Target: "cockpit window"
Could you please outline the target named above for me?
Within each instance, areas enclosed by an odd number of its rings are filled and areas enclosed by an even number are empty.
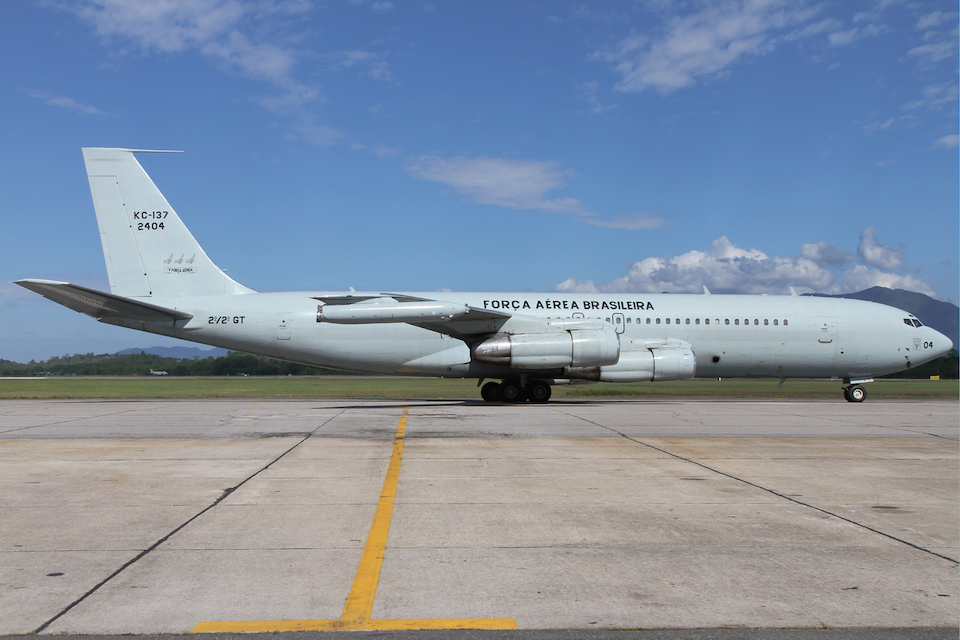
[[[915,319],[912,320],[914,326],[917,327],[919,327],[923,326],[922,324],[919,320]]]
[[[908,318],[904,318],[903,320],[904,324],[905,324],[912,327],[913,325],[912,321]]]

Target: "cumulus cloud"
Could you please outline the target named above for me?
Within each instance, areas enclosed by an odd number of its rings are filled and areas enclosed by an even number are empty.
[[[677,293],[699,293],[705,284],[713,293],[783,294],[792,286],[800,293],[816,292],[833,294],[846,293],[876,286],[905,289],[935,295],[929,283],[911,276],[891,273],[886,269],[903,267],[899,253],[879,246],[874,237],[872,229],[865,229],[862,235],[860,256],[862,263],[842,271],[853,259],[853,255],[826,242],[806,243],[801,248],[800,256],[775,257],[756,249],[743,249],[724,236],[716,240],[708,251],[693,250],[673,258],[650,257],[630,265],[627,275],[604,284],[570,278],[557,285],[556,290],[563,292],[646,293],[667,291]]]
[[[779,42],[787,37],[795,38],[817,32],[816,27],[806,34],[803,30],[787,32],[809,20],[819,11],[819,7],[809,7],[784,0],[735,0],[706,6],[693,13],[668,19],[660,35],[652,37],[636,32],[623,39],[612,50],[596,54],[594,58],[613,63],[623,78],[615,87],[624,92],[641,92],[651,87],[665,94],[695,84],[698,78],[715,76],[746,57],[764,55],[775,49]]]
[[[631,265],[628,275],[597,287],[592,282],[580,283],[570,278],[559,286],[565,291],[631,292],[700,292],[704,284],[714,292],[763,293],[782,293],[791,285],[802,291],[820,291],[833,284],[836,278],[831,272],[819,266],[811,259],[800,257],[772,258],[757,249],[744,250],[733,243],[724,235],[714,242],[710,250],[704,252],[695,250],[672,258],[650,257]]]
[[[827,289],[824,293],[835,294],[844,293],[862,290],[876,286],[913,291],[936,297],[936,294],[928,283],[924,281],[911,276],[885,272],[862,265],[857,265],[853,268],[844,272],[844,285],[835,285]]]
[[[831,267],[841,267],[853,260],[853,255],[834,246],[826,242],[817,242],[815,243],[807,243],[801,246],[801,256],[810,259],[820,266]]]
[[[873,227],[868,227],[862,231],[857,251],[858,257],[866,265],[888,270],[896,270],[903,269],[902,252],[881,246],[876,238]]]

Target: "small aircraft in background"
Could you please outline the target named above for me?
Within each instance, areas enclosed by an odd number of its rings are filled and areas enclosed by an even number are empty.
[[[165,376],[169,375],[167,371],[155,371],[152,369],[149,370],[150,375],[159,376]]]
[[[320,291],[259,293],[233,280],[209,258],[136,159],[137,149],[83,148],[83,152],[110,283],[110,293],[58,281],[25,278],[15,283],[101,322],[292,362],[366,373],[465,378],[494,379],[481,387],[484,400],[547,402],[553,385],[596,381],[625,382],[676,380],[698,377],[829,378],[844,382],[843,396],[852,403],[866,398],[863,382],[930,361],[953,348],[951,340],[900,309],[860,300],[796,296],[708,295],[672,294],[465,293]]]

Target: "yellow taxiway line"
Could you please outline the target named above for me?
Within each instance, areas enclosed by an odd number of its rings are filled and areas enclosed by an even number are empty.
[[[516,621],[512,618],[422,619],[371,619],[374,600],[385,550],[398,482],[403,451],[408,409],[404,409],[395,438],[392,455],[371,528],[361,558],[358,569],[340,619],[334,620],[308,620],[201,622],[191,631],[195,633],[227,633],[298,631],[305,630],[436,630],[459,629],[517,629]]]

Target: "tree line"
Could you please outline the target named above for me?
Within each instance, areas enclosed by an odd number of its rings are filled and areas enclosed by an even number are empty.
[[[171,376],[224,376],[237,375],[276,376],[299,375],[351,375],[343,371],[284,362],[268,358],[233,352],[225,356],[187,359],[168,358],[142,352],[138,354],[77,354],[51,358],[45,361],[24,363],[0,360],[0,376],[70,375],[87,376],[118,376],[149,375],[150,370],[165,371]]]

